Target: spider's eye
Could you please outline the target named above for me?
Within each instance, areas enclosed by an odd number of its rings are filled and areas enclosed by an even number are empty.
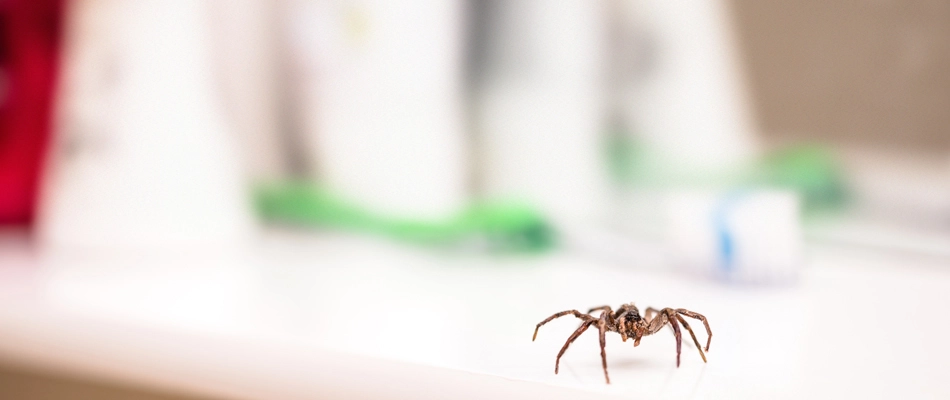
[[[629,322],[635,322],[641,320],[641,318],[638,313],[634,312],[630,312],[625,315],[625,320]]]

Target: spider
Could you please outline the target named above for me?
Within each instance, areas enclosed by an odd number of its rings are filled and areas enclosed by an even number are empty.
[[[677,365],[679,368],[682,339],[679,323],[683,325],[692,338],[705,364],[706,361],[704,351],[691,328],[683,317],[684,316],[699,320],[704,324],[707,334],[707,342],[704,350],[708,353],[712,335],[708,322],[703,315],[684,309],[665,308],[658,310],[651,307],[646,309],[644,317],[640,316],[638,308],[632,303],[622,305],[615,311],[608,305],[591,308],[586,314],[575,310],[560,311],[537,324],[532,341],[536,339],[539,327],[557,318],[571,314],[582,320],[581,324],[567,340],[557,355],[554,374],[558,373],[560,359],[570,344],[574,341],[592,325],[599,329],[600,351],[606,382],[610,383],[607,367],[605,348],[605,332],[618,332],[624,341],[631,337],[634,341],[634,347],[638,346],[642,337],[654,334],[669,324],[673,330],[676,339]],[[596,311],[602,311],[598,318],[589,314]]]

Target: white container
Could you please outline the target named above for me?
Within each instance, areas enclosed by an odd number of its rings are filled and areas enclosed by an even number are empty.
[[[71,5],[56,135],[50,165],[47,172],[40,213],[39,236],[45,245],[72,247],[141,248],[210,245],[231,245],[241,242],[251,233],[252,222],[230,132],[226,129],[214,88],[209,48],[208,17],[204,1],[120,0],[85,0]]]
[[[292,56],[296,73],[299,122],[303,129],[313,175],[336,193],[382,214],[414,217],[439,218],[455,214],[467,201],[467,147],[462,125],[461,102],[463,9],[461,0],[422,0],[404,1],[372,0],[298,1],[288,2]]]
[[[626,22],[631,30],[639,33],[641,46],[649,51],[638,54],[643,71],[635,81],[629,83],[626,113],[637,133],[649,148],[659,153],[671,169],[690,173],[731,167],[755,154],[752,116],[747,93],[743,82],[737,45],[726,0],[648,0],[623,2]]]
[[[475,89],[479,148],[478,159],[482,195],[491,198],[510,198],[523,200],[536,205],[560,223],[570,225],[600,223],[607,206],[607,181],[603,147],[606,112],[604,94],[606,30],[606,10],[603,1],[575,0],[552,2],[541,0],[494,1],[490,14],[494,19],[485,39],[486,57],[479,82]]]
[[[797,279],[803,260],[803,240],[800,211],[800,201],[797,193],[781,190],[750,190],[731,192],[699,191],[682,191],[671,195],[667,206],[668,230],[666,251],[673,266],[687,272],[737,283],[788,283]]]
[[[284,178],[288,172],[285,130],[281,123],[282,113],[280,109],[281,59],[279,16],[279,3],[272,1],[246,0],[211,0],[211,24],[216,81],[222,90],[222,104],[229,127],[238,137],[244,168],[252,182]]]

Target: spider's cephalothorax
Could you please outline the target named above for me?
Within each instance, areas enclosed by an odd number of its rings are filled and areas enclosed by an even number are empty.
[[[672,329],[676,340],[677,360],[677,366],[679,368],[682,339],[679,325],[683,326],[689,333],[695,344],[704,362],[706,362],[705,353],[694,333],[683,316],[694,318],[702,322],[707,332],[707,342],[704,350],[708,353],[712,335],[708,322],[703,315],[684,309],[665,308],[661,310],[647,308],[642,318],[637,307],[632,302],[621,306],[615,311],[609,306],[592,307],[586,314],[575,310],[562,311],[551,316],[537,324],[532,341],[536,339],[538,328],[554,319],[570,314],[582,320],[581,324],[564,344],[557,356],[555,366],[555,374],[558,373],[560,359],[571,343],[592,325],[596,325],[599,331],[602,363],[606,381],[610,383],[606,362],[605,347],[605,332],[614,332],[619,333],[624,341],[632,337],[634,346],[638,346],[642,337],[654,334],[668,324]],[[596,311],[602,311],[598,318],[590,314]]]

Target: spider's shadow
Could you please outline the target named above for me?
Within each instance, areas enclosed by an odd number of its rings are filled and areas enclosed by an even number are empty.
[[[633,371],[654,369],[661,365],[654,361],[640,358],[625,358],[618,360],[610,360],[608,366],[611,371]],[[568,371],[575,379],[584,380],[575,370],[570,362],[562,362],[562,368]],[[584,364],[583,368],[595,369],[600,373],[601,363],[592,361]],[[597,374],[597,380],[603,375]]]
[[[655,368],[659,365],[655,362],[647,359],[639,358],[626,358],[618,360],[609,360],[609,369],[626,370],[638,370]]]

